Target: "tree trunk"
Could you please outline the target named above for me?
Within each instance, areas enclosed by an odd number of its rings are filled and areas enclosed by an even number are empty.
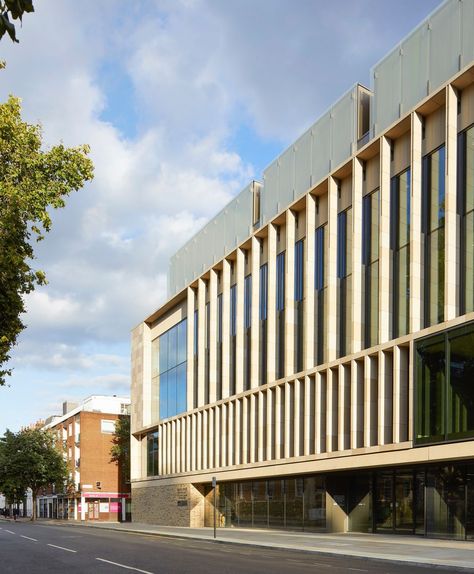
[[[35,490],[32,490],[32,502],[33,504],[31,521],[35,521],[36,519],[36,504],[37,494]]]

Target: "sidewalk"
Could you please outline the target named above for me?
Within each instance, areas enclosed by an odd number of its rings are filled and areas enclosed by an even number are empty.
[[[218,528],[216,542],[284,549],[344,556],[354,556],[382,560],[460,569],[466,572],[474,572],[474,541],[453,541],[411,536],[362,534],[340,534],[308,533],[272,530],[227,528]],[[90,527],[117,531],[138,533],[152,535],[213,541],[213,528],[203,528],[169,527],[137,523],[127,523],[89,522],[81,524]],[[66,525],[77,525],[72,522],[54,521]]]

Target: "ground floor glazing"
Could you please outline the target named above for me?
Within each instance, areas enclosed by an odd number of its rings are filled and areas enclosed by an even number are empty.
[[[249,481],[218,483],[216,489],[216,524],[220,527],[278,528],[311,531],[397,533],[457,539],[474,539],[474,460],[408,467],[390,467],[367,471],[353,471]],[[204,485],[205,505],[204,521],[206,526],[214,525],[214,492],[211,484]]]

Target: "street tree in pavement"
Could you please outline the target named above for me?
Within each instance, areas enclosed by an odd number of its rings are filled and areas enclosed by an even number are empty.
[[[67,491],[68,472],[67,465],[64,459],[62,443],[58,444],[56,437],[53,433],[37,428],[25,428],[16,433],[7,430],[0,440],[0,492],[4,493],[9,500],[22,500],[27,489],[31,488],[33,496],[33,511],[32,520],[36,519],[36,499],[41,490],[54,485],[56,492],[63,492]]]

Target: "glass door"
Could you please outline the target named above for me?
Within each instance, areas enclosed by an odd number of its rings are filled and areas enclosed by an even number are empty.
[[[394,479],[393,471],[382,471],[376,474],[375,503],[375,529],[379,532],[388,532],[393,531],[394,523],[393,509]]]
[[[414,489],[413,472],[397,472],[395,476],[395,529],[397,533],[413,533],[414,527]]]

